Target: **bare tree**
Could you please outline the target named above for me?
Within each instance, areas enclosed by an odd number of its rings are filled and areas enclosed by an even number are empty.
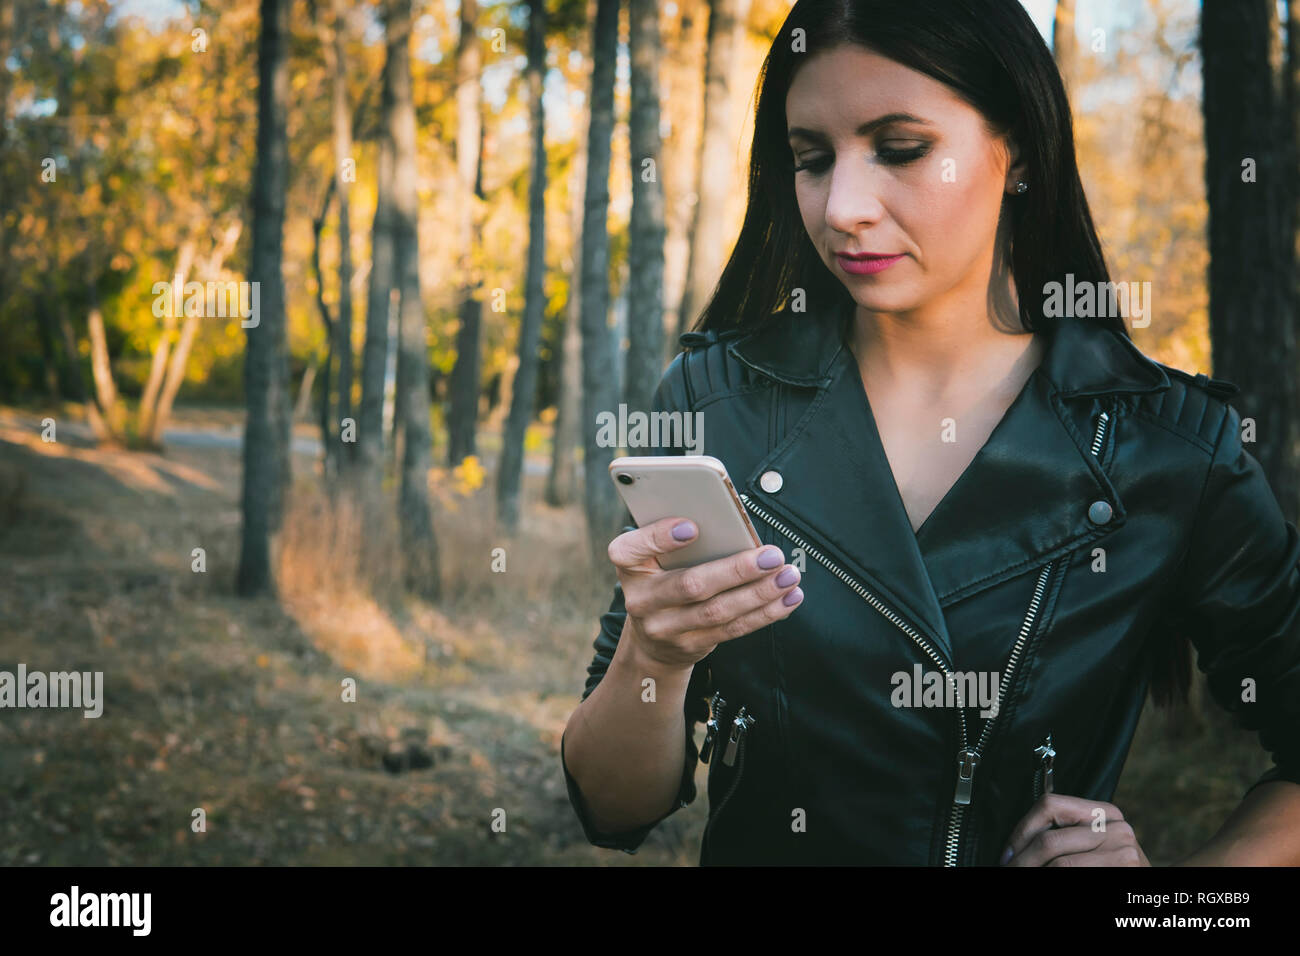
[[[353,325],[352,288],[353,271],[351,253],[349,192],[354,176],[351,127],[352,122],[347,99],[347,67],[345,55],[346,7],[344,0],[332,0],[333,23],[330,38],[321,37],[326,64],[331,76],[331,95],[335,193],[338,203],[339,266],[339,297],[331,351],[337,356],[338,366],[336,423],[341,440],[344,436],[340,422],[352,417],[353,357],[352,334]],[[355,444],[340,440],[337,450],[337,463],[345,468],[354,461]]]
[[[1296,521],[1297,501],[1296,301],[1295,168],[1290,142],[1291,117],[1285,109],[1284,78],[1276,6],[1273,0],[1204,0],[1201,17],[1209,238],[1210,337],[1215,374],[1239,384],[1243,392],[1235,401],[1243,417],[1257,421],[1256,442],[1250,451],[1261,463],[1288,520]]]
[[[545,306],[545,192],[547,181],[547,157],[545,145],[545,113],[542,94],[546,63],[546,12],[544,0],[529,0],[528,60],[527,79],[530,101],[533,154],[529,199],[529,240],[524,309],[518,340],[518,367],[513,385],[509,413],[503,436],[503,447],[498,473],[498,517],[506,533],[513,535],[518,527],[526,429],[532,418],[538,371],[538,346]]]
[[[1072,88],[1077,81],[1078,71],[1079,49],[1076,33],[1075,10],[1075,0],[1057,0],[1053,25],[1053,50],[1058,69],[1068,90]]]
[[[474,243],[477,199],[481,196],[482,121],[481,116],[481,56],[476,31],[478,13],[477,0],[460,0],[460,36],[457,49],[456,76],[457,123],[456,152],[458,179],[458,246],[460,257],[459,327],[456,340],[456,360],[450,377],[447,422],[449,464],[456,465],[467,456],[475,453],[475,436],[479,403],[481,303],[475,296],[478,283],[474,265]]]
[[[398,42],[386,26],[388,50],[383,70],[376,178],[376,206],[372,228],[372,250],[367,302],[366,329],[361,368],[362,385],[361,404],[358,419],[357,454],[360,477],[367,506],[374,505],[383,477],[384,395],[389,347],[389,316],[391,295],[396,284],[394,272],[393,199],[394,147],[392,132],[394,122],[395,96],[393,88],[394,44]]]
[[[608,324],[609,286],[609,240],[607,225],[612,136],[614,129],[614,84],[618,34],[619,0],[598,0],[593,33],[591,99],[581,265],[582,297],[581,319],[583,370],[582,434],[584,454],[584,490],[590,554],[597,567],[605,557],[609,541],[617,532],[622,510],[607,472],[613,450],[597,444],[596,418],[601,411],[614,411],[617,403],[616,344]]]
[[[629,280],[627,326],[628,338],[624,398],[629,408],[648,408],[663,371],[664,333],[663,292],[665,225],[664,192],[659,176],[661,152],[659,96],[660,40],[658,0],[629,0],[629,31],[631,95],[629,129],[633,202],[629,227]]]
[[[573,274],[580,256],[583,216],[583,204],[573,201],[571,209],[572,252],[566,265],[571,275],[563,329],[558,345],[559,391],[552,447],[552,459],[545,492],[546,502],[556,508],[570,504],[575,493],[575,451],[578,439],[578,420],[581,414],[581,282]],[[570,195],[574,197],[585,184],[587,157],[587,134],[590,121],[590,100],[584,99],[575,123],[579,139],[571,170]],[[591,31],[584,31],[583,60],[590,74]],[[588,0],[583,23],[590,24],[594,21],[596,0]]]
[[[730,95],[730,79],[734,71],[743,27],[751,0],[709,0],[710,14],[706,55],[704,119],[695,192],[698,197],[690,230],[690,247],[683,299],[678,314],[678,334],[684,332],[707,302],[720,276],[729,246],[729,237],[726,233],[726,204],[733,185],[730,177],[719,172],[734,167]]]
[[[236,590],[245,596],[275,591],[271,557],[271,537],[279,530],[283,511],[283,490],[289,478],[289,405],[282,266],[284,207],[288,176],[287,117],[289,82],[286,53],[289,34],[289,0],[261,0],[257,151],[252,203],[253,235],[251,281],[259,284],[259,308],[255,323],[248,328],[245,367],[247,414],[243,448],[242,543]]]
[[[394,98],[392,134],[394,145],[394,242],[396,275],[400,290],[399,403],[404,408],[399,511],[405,583],[407,590],[429,600],[437,600],[441,593],[439,560],[429,501],[428,478],[431,462],[430,405],[426,320],[421,297],[419,266],[416,126],[410,62],[411,0],[389,0],[389,39],[390,73]]]

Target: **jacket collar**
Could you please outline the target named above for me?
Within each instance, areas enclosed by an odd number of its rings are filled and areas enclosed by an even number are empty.
[[[1161,367],[1143,354],[1130,339],[1092,321],[1073,317],[1061,317],[1047,331],[1050,337],[1040,370],[1051,381],[1060,397],[1085,397],[1119,392],[1140,393],[1159,391],[1171,386],[1167,375]],[[789,384],[808,386],[824,385],[844,343],[854,309],[850,307],[825,314],[779,315],[750,333],[737,336],[727,347],[737,359],[767,376]]]
[[[1126,517],[1124,504],[1092,447],[1100,410],[1115,404],[1103,398],[1072,411],[1062,397],[1151,392],[1170,387],[1166,373],[1119,334],[1075,318],[1058,320],[1042,362],[975,458],[916,533],[911,528],[888,463],[852,352],[844,345],[848,313],[828,321],[800,315],[749,334],[731,333],[728,347],[740,361],[780,381],[818,389],[798,424],[740,483],[751,498],[808,539],[916,625],[949,657],[954,652],[942,607],[1073,552],[1123,527]],[[1108,503],[1114,516],[1102,526],[1090,521],[1090,505]],[[782,477],[775,492],[764,491],[762,478],[769,470]]]

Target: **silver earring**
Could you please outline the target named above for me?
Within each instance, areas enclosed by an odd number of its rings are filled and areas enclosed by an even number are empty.
[[[1021,194],[1025,193],[1029,189],[1028,184],[1023,181],[1017,181],[1016,186],[1016,193]]]

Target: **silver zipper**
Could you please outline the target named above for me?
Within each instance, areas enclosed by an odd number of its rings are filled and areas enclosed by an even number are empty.
[[[959,688],[955,688],[961,747],[957,755],[958,775],[945,840],[945,866],[956,866],[962,821],[973,792],[974,775],[981,758],[980,748],[986,741],[999,713],[1025,644],[1032,630],[1051,573],[1056,564],[1054,560],[1047,563],[1040,571],[1031,600],[1001,680],[993,714],[985,723],[975,748],[969,748],[964,713],[965,706]],[[745,506],[823,565],[917,644],[940,669],[948,682],[954,681],[954,672],[928,641],[883,602],[814,546],[743,493],[739,495]],[[1109,416],[1104,410],[1099,416],[1092,445],[1094,457],[1100,448]]]
[[[1052,738],[1050,732],[1046,737],[1044,743],[1035,749],[1034,753],[1039,759],[1039,766],[1036,770],[1033,789],[1033,797],[1035,801],[1045,794],[1054,792],[1054,760],[1056,752],[1052,745]]]
[[[1107,412],[1102,411],[1099,416],[1095,434],[1091,449],[1092,454],[1097,457],[1104,439],[1104,435],[1109,416]]]
[[[716,806],[711,808],[703,836],[705,842],[717,820],[735,792],[743,775],[746,737],[749,726],[756,722],[755,718],[746,714],[744,706],[741,706],[732,722],[732,730],[727,741],[722,761],[727,766],[736,766],[735,772],[725,794]],[[717,771],[711,770],[711,775]]]
[[[746,708],[742,705],[732,723],[733,728],[728,740],[722,759],[724,765],[731,766],[735,764],[738,746],[742,743],[750,725],[756,722],[755,718],[746,714]]]
[[[725,705],[725,701],[720,692],[715,692],[710,701],[710,716],[706,724],[706,734],[700,751],[699,758],[702,763],[708,764],[718,734],[721,728],[720,719],[722,709]]]

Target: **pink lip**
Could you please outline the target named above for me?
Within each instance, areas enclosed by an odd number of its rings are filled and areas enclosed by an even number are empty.
[[[858,275],[867,275],[881,272],[905,256],[901,255],[881,256],[867,253],[852,255],[837,253],[837,258],[842,269],[849,274]]]

